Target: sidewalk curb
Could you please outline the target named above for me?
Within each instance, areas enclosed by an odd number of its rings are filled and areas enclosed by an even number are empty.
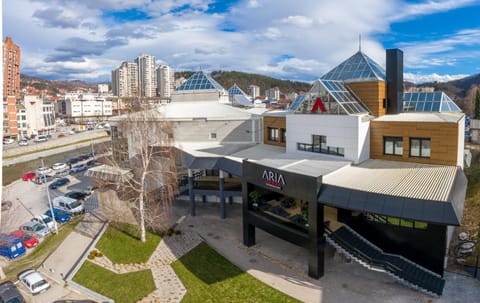
[[[93,291],[77,283],[72,280],[73,277],[78,271],[88,256],[89,252],[94,248],[106,230],[109,224],[108,222],[105,222],[99,232],[92,241],[89,245],[84,251],[81,257],[76,261],[74,265],[66,275],[64,279],[65,283],[66,283],[71,287],[76,290],[89,296],[99,300],[103,303],[114,303],[115,301],[107,297]]]

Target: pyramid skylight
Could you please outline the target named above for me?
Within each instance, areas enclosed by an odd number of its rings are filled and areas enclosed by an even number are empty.
[[[385,81],[386,78],[385,71],[381,66],[366,55],[360,51],[358,52],[321,77],[321,79],[326,80],[339,80],[348,82],[365,81]]]
[[[201,70],[193,75],[184,82],[181,86],[176,89],[176,91],[182,91],[203,90],[217,90],[224,91],[224,88],[210,76],[206,74]]]
[[[434,92],[426,92],[404,93],[403,98],[403,111],[406,112],[463,112],[445,93],[438,91]]]

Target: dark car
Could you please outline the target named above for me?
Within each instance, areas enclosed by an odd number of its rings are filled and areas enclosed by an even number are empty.
[[[80,161],[81,160],[77,157],[72,157],[74,158],[69,158],[65,163],[68,165],[74,164]]]
[[[81,154],[77,157],[81,160],[85,160],[90,158],[91,157],[91,153],[84,153],[82,154]]]
[[[74,199],[78,200],[82,200],[90,194],[86,192],[72,191],[67,193],[64,196]]]
[[[9,281],[8,281],[1,284],[0,285],[0,302],[19,303],[24,303],[25,301],[23,297],[13,282]]]
[[[49,189],[55,189],[61,186],[68,184],[71,181],[67,178],[61,178],[53,182],[49,185]]]
[[[86,162],[86,165],[90,167],[96,166],[98,163],[96,160],[88,160],[90,161]]]
[[[64,211],[56,208],[53,208],[52,211],[56,221],[60,223],[64,223],[69,221],[70,219],[70,215]],[[50,210],[48,210],[43,214],[45,215],[51,218],[52,218],[52,215]]]

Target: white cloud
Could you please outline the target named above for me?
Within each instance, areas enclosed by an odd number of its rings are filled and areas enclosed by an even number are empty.
[[[286,18],[284,18],[281,20],[283,23],[290,24],[300,27],[309,27],[313,24],[313,20],[310,18],[304,16],[300,16],[296,15],[298,16],[289,16]]]
[[[455,80],[467,77],[468,76],[470,76],[466,74],[448,75],[440,75],[435,73],[431,74],[420,74],[408,73],[404,73],[404,81],[414,82],[412,83],[419,84],[429,82],[446,82]]]
[[[389,32],[393,16],[400,19],[412,18],[417,15],[443,11],[473,3],[467,0],[449,1],[428,1],[418,4],[406,4],[400,1],[368,0],[329,1],[303,0],[293,5],[289,0],[245,0],[238,2],[225,13],[205,13],[211,0],[16,0],[3,2],[4,34],[10,36],[22,49],[22,69],[42,75],[61,75],[66,79],[82,77],[108,77],[110,71],[126,60],[131,61],[141,53],[151,54],[177,69],[194,68],[236,70],[261,73],[284,78],[301,79],[310,81],[322,75],[358,50],[358,35],[362,34],[362,51],[384,66],[385,56],[384,46],[374,37]],[[473,29],[461,31],[431,42],[418,41],[414,43],[400,45],[405,51],[405,66],[413,68],[453,65],[458,64],[458,59],[452,52],[460,47],[475,46],[480,39],[480,30]],[[73,41],[91,42],[98,46],[104,44],[110,47],[101,52],[93,47],[90,54],[81,53],[81,58],[72,58],[71,62],[45,62],[46,58],[62,59],[60,48]],[[101,18],[105,12],[128,10],[134,8],[148,14],[150,19],[132,21],[106,20]],[[66,26],[46,27],[45,20],[32,17],[36,11],[47,11],[61,10],[55,24]],[[287,58],[275,63],[273,58],[282,58],[287,53]],[[74,53],[75,44],[69,50]],[[465,51],[464,57],[472,56]]]

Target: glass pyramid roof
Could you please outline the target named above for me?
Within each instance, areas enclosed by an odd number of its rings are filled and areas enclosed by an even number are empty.
[[[386,78],[385,71],[381,66],[366,55],[360,51],[358,52],[321,77],[321,79],[328,80],[357,81],[369,81],[376,80],[385,81]]]
[[[305,95],[298,95],[294,101],[294,103],[293,101],[290,107],[291,110],[296,110],[300,105],[303,101],[305,97]]]
[[[176,89],[176,91],[180,91],[201,90],[217,90],[224,91],[224,88],[210,76],[206,74],[201,70],[193,75],[184,82],[181,86]]]
[[[238,87],[236,83],[232,85],[228,90],[229,97],[231,97],[235,95],[242,95],[247,96],[247,94],[239,87]]]
[[[320,81],[328,91],[333,98],[343,107],[348,114],[368,113],[369,112],[366,108],[361,102],[358,97],[355,96],[350,90],[346,88],[343,81],[327,80],[320,80]]]
[[[463,112],[444,92],[436,91],[438,92],[426,92],[404,93],[403,98],[403,111],[406,112]]]

